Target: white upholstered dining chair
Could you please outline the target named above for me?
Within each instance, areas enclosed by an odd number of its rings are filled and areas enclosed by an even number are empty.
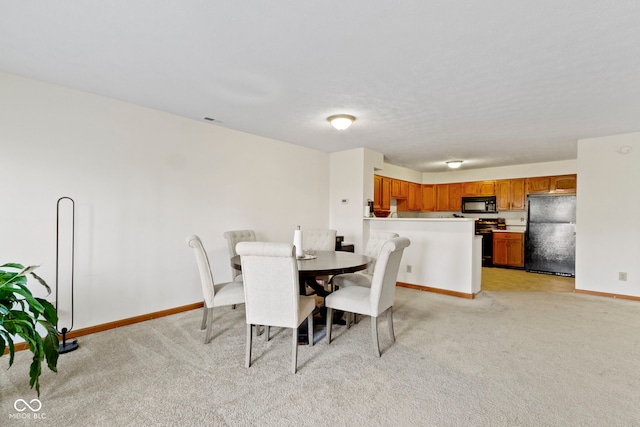
[[[308,319],[309,345],[313,346],[313,311],[315,307],[315,298],[299,295],[299,280],[297,263],[294,245],[287,243],[245,242],[239,242],[236,249],[241,257],[245,297],[245,306],[247,329],[245,367],[251,367],[252,335],[252,325],[266,325],[266,339],[269,340],[269,326],[292,328],[292,359],[291,370],[295,375],[297,368],[298,329],[304,318]]]
[[[377,319],[381,314],[386,312],[391,340],[395,341],[393,326],[392,311],[397,277],[401,259],[404,249],[409,246],[410,242],[406,237],[396,237],[385,242],[380,250],[374,270],[370,287],[360,286],[348,286],[333,292],[325,298],[325,305],[327,309],[327,330],[326,335],[328,343],[331,343],[332,321],[332,310],[339,310],[371,316],[371,332],[374,352],[376,356],[380,357],[380,352],[377,327]]]
[[[335,251],[337,230],[329,229],[312,229],[303,231],[303,250],[308,251]],[[307,278],[306,284],[314,290],[314,293],[320,296],[324,296],[327,294],[326,287],[330,278],[327,276],[319,276],[314,278]],[[322,282],[323,284],[318,283],[318,281]]]
[[[203,315],[201,329],[206,329],[204,344],[210,343],[212,336],[212,312],[214,307],[227,306],[233,306],[244,303],[244,292],[242,282],[235,281],[224,283],[214,284],[213,278],[208,257],[201,240],[197,235],[192,234],[186,237],[186,241],[188,246],[193,249],[198,267],[204,300]]]
[[[230,259],[237,255],[236,248],[237,243],[245,241],[256,242],[256,236],[254,230],[230,230],[232,231],[227,231],[222,235],[227,241],[229,257]],[[242,276],[241,271],[231,267],[232,273],[232,280],[242,281]]]
[[[328,229],[311,229],[303,231],[303,250],[331,251],[335,251],[337,230]]]
[[[332,279],[332,283],[335,289],[350,286],[361,286],[370,287],[377,258],[384,243],[389,240],[398,236],[398,234],[394,232],[378,231],[372,231],[366,245],[364,255],[371,258],[372,260],[367,269],[353,273],[346,273],[334,276]]]

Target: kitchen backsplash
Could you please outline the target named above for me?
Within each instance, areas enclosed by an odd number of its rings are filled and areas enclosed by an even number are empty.
[[[462,214],[460,211],[456,212],[417,212],[413,211],[405,212],[398,212],[394,203],[392,203],[396,200],[392,200],[391,211],[396,213],[392,215],[393,217],[406,218],[432,218],[451,217],[456,216],[468,218],[504,218],[508,230],[521,231],[526,230],[527,212],[525,211],[503,211],[496,214]]]

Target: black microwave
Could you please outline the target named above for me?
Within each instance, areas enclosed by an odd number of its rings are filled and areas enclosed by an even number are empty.
[[[462,197],[462,213],[497,213],[497,207],[496,196],[477,196],[473,197]]]

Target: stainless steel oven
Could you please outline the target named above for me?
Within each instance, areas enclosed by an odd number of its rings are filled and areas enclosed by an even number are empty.
[[[492,258],[493,254],[493,230],[506,229],[506,226],[503,219],[499,218],[485,218],[481,219],[477,219],[475,223],[475,234],[483,237],[482,244],[482,267],[489,267],[493,266]]]

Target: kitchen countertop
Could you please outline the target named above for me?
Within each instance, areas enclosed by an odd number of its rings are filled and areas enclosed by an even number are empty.
[[[392,217],[394,218],[386,217],[364,217],[364,220],[375,221],[412,221],[435,222],[449,222],[453,221],[458,222],[462,222],[466,221],[475,222],[475,218],[456,218],[452,217],[438,218],[404,218]]]
[[[491,230],[495,233],[523,233],[526,231],[522,230]]]

